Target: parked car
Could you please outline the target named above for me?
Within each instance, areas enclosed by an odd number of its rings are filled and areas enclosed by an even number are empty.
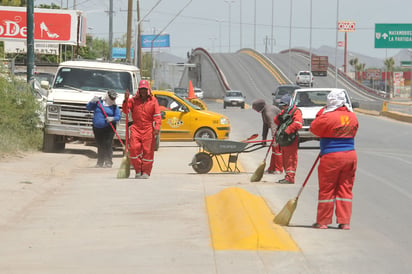
[[[308,88],[304,89],[296,89],[292,98],[295,105],[300,109],[302,113],[303,123],[302,129],[299,130],[299,143],[312,140],[319,140],[319,137],[312,134],[309,130],[311,123],[315,118],[319,110],[327,104],[327,96],[331,91],[339,89],[333,88]],[[359,102],[352,102],[346,90],[342,89],[338,90],[343,90],[346,95],[346,100],[348,104],[351,108],[355,108],[359,107]]]
[[[296,84],[300,86],[314,87],[313,86],[314,77],[310,71],[299,71],[296,75]]]
[[[40,83],[43,88],[45,88],[49,89],[54,79],[54,75],[55,76],[53,73],[41,72],[34,72],[33,77]],[[18,72],[14,72],[14,74],[17,78],[21,78],[22,80],[26,80],[27,76],[27,72],[25,71],[16,71]]]
[[[281,98],[283,95],[288,94],[292,97],[293,93],[296,89],[300,89],[301,87],[297,85],[279,85],[273,93],[272,91],[273,101],[273,105],[278,106]]]
[[[197,98],[202,99],[204,98],[204,93],[202,89],[198,88],[194,88],[194,92]]]
[[[186,99],[176,95],[174,92],[154,90],[153,93],[157,99],[162,112],[162,123],[160,133],[160,141],[192,141],[196,138],[226,139],[229,137],[230,129],[230,123],[228,118],[221,114],[207,110],[203,110],[198,106],[191,103]]]
[[[245,108],[245,98],[246,98],[242,93],[241,91],[235,90],[230,90],[228,91],[227,91],[223,99],[223,107],[226,108],[227,106],[231,106],[240,107],[243,109]]]
[[[188,90],[187,88],[183,88],[177,87],[173,89],[174,93],[179,96],[183,98],[187,98],[188,96]]]

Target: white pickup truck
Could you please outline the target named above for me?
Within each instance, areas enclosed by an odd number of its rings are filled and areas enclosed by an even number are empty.
[[[63,151],[67,142],[78,140],[89,140],[94,139],[92,128],[93,112],[86,110],[86,105],[93,96],[103,97],[109,89],[115,90],[119,95],[116,100],[117,105],[121,108],[126,90],[129,90],[131,95],[137,90],[138,84],[141,78],[139,69],[135,66],[116,63],[110,63],[90,61],[68,61],[60,64],[57,71],[47,98],[45,114],[43,151],[48,152]],[[125,120],[123,116],[117,128],[117,132],[124,141],[125,135]]]
[[[299,71],[296,75],[296,84],[300,86],[314,87],[313,86],[314,77],[310,71]]]
[[[342,90],[346,95],[346,100],[348,104],[351,108],[355,108],[359,107],[359,102],[351,102],[351,99],[346,90],[342,89],[330,88],[307,88],[305,89],[296,89],[293,95],[292,99],[294,104],[300,109],[302,113],[303,123],[302,129],[299,130],[299,143],[312,140],[319,140],[319,138],[309,131],[311,123],[315,118],[319,110],[327,104],[327,95],[333,90]]]

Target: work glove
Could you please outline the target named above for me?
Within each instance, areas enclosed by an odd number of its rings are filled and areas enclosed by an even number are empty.
[[[106,120],[109,124],[110,123],[114,121],[114,117],[110,117],[110,116],[106,118]]]
[[[90,102],[95,103],[99,101],[101,99],[97,96],[94,96],[90,101]]]

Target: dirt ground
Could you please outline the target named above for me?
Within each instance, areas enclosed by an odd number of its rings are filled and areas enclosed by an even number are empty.
[[[54,154],[50,153],[34,152],[19,153],[15,155],[8,155],[0,158],[0,209],[0,231],[6,227],[11,225],[26,215],[32,206],[42,201],[47,200],[49,196],[63,185],[70,180],[72,173],[75,168],[93,166],[96,156],[95,147],[87,147],[81,144],[73,144],[68,146],[68,150],[64,153]]]

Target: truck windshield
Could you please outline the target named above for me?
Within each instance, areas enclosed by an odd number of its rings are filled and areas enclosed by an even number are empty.
[[[131,93],[133,91],[132,86],[132,79],[130,73],[117,71],[99,70],[88,69],[70,68],[62,67],[57,73],[56,79],[54,83],[53,88],[62,88],[68,86],[86,91],[108,90],[111,89],[115,90],[118,93],[125,93],[128,88]]]

